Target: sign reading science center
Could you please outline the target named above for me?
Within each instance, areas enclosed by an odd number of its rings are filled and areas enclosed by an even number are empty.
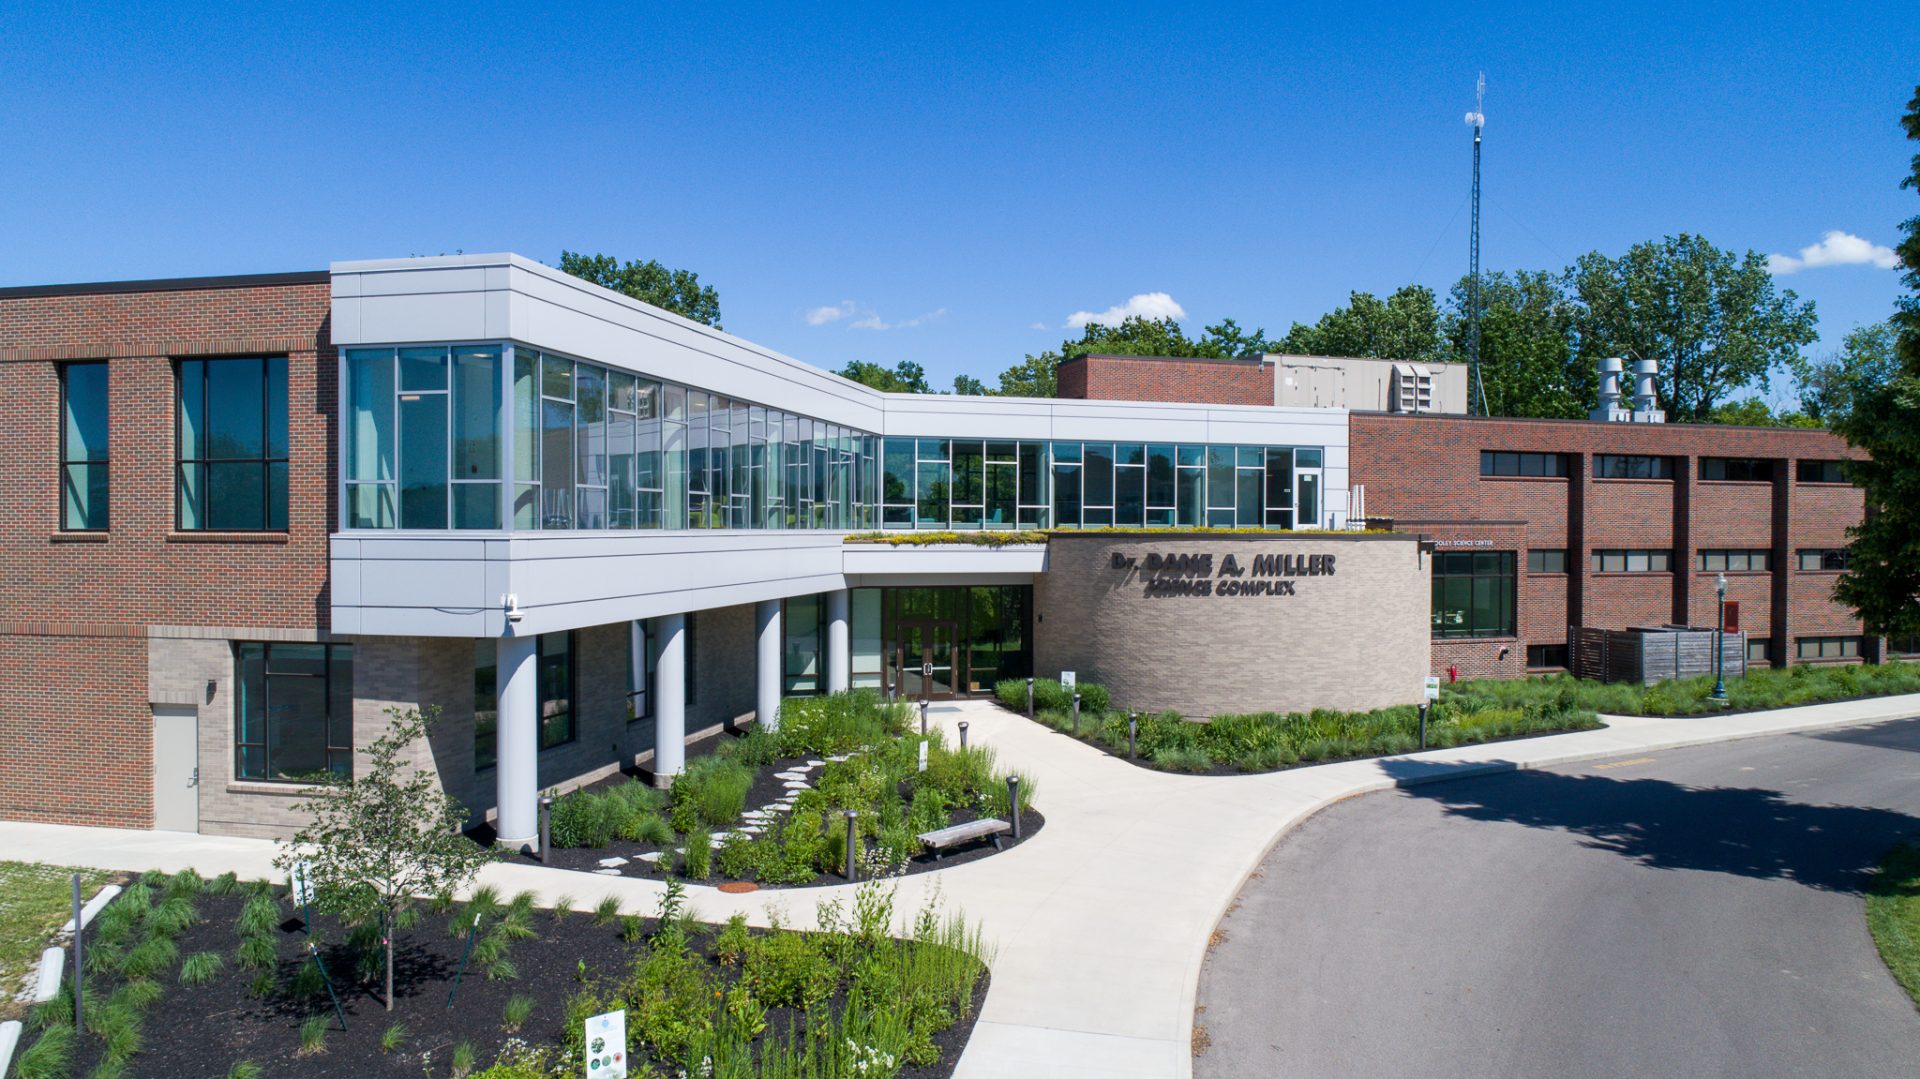
[[[1337,556],[1331,553],[1259,553],[1247,555],[1232,553],[1149,553],[1140,557],[1116,551],[1111,554],[1111,569],[1138,572],[1143,584],[1143,595],[1150,598],[1187,597],[1279,597],[1296,595],[1300,578],[1334,576],[1337,570]]]

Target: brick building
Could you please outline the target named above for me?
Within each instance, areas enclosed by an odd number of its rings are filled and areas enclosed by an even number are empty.
[[[436,708],[442,717],[419,761],[510,845],[531,842],[538,793],[629,771],[670,783],[689,741],[730,722],[775,720],[783,697],[859,687],[932,698],[990,693],[996,680],[1074,667],[1154,706],[1233,711],[1388,703],[1418,696],[1417,669],[1508,675],[1555,667],[1569,627],[1711,622],[1713,578],[1725,571],[1758,662],[1853,660],[1885,653],[1829,595],[1861,497],[1838,473],[1850,450],[1825,432],[1464,418],[1464,375],[1447,366],[1319,356],[1216,360],[1089,356],[1062,365],[1058,399],[886,394],[509,254],[350,262],[312,273],[0,289],[0,418],[21,437],[1,461],[0,818],[284,836],[317,774],[348,774],[394,708]],[[1412,537],[1108,538],[990,547],[849,545],[847,533],[880,530],[1153,529],[1344,530],[1359,516],[1391,518]],[[1196,693],[1171,693],[1144,679],[1204,677],[1205,629],[1230,624],[1239,666]]]

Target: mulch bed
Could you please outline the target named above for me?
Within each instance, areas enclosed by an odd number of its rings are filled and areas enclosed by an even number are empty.
[[[658,844],[629,842],[616,839],[604,848],[555,848],[546,864],[555,868],[592,872],[602,869],[600,860],[613,857],[628,858],[627,864],[617,867],[622,877],[663,880],[670,875],[657,869],[653,863],[638,860],[638,855],[663,849]],[[749,810],[763,807],[787,793],[784,780],[777,778],[778,773],[790,771],[816,757],[783,758],[758,770],[745,802]],[[938,860],[929,852],[911,858],[904,871],[908,875],[965,864],[997,853],[990,840],[947,849]],[[1002,848],[1008,850],[1034,837],[1045,824],[1044,815],[1023,804],[1020,821],[1021,838],[1016,840],[1010,832],[1002,836]],[[769,890],[796,887],[813,887],[847,883],[841,876],[822,874],[806,885],[759,884],[760,889]],[[601,789],[638,780],[650,782],[651,776],[645,773],[615,775],[591,785],[589,789]],[[983,816],[969,807],[960,807],[953,811],[952,824],[968,823]],[[701,753],[712,752],[726,735],[700,743]],[[695,883],[720,884],[728,879],[718,873],[717,865],[708,881]],[[541,860],[529,854],[519,854],[513,860],[539,865]],[[809,775],[816,779],[822,770],[815,767]]]
[[[255,974],[233,964],[241,896],[202,896],[195,901],[201,920],[178,937],[182,957],[204,950],[220,952],[227,961],[219,978],[203,986],[180,985],[175,967],[161,979],[167,994],[146,1013],[143,1046],[130,1063],[128,1074],[165,1079],[199,1079],[225,1075],[236,1061],[252,1061],[272,1077],[403,1076],[411,1078],[448,1076],[453,1048],[460,1041],[472,1044],[477,1069],[490,1065],[509,1036],[533,1045],[561,1044],[566,1002],[583,984],[579,972],[617,985],[642,945],[624,942],[617,924],[596,926],[584,912],[557,919],[548,910],[535,913],[536,938],[516,942],[509,953],[520,975],[514,980],[492,981],[473,965],[466,970],[451,1010],[447,999],[466,939],[449,935],[447,924],[466,924],[460,907],[445,915],[425,913],[418,927],[401,935],[396,960],[396,1009],[386,1012],[379,982],[357,980],[352,953],[342,944],[323,945],[321,952],[338,991],[348,1026],[343,1032],[323,988],[315,996],[294,998],[287,987],[306,957],[306,935],[298,917],[283,923],[277,933],[280,990],[264,1000],[247,992]],[[976,986],[973,1011],[934,1038],[941,1054],[938,1063],[900,1072],[915,1079],[939,1079],[952,1074],[985,998],[988,980],[984,970]],[[515,1036],[503,1031],[503,1008],[512,995],[530,995],[537,1002],[530,1018]],[[330,1016],[324,1052],[300,1054],[300,1025],[314,1014]],[[89,1035],[77,1041],[72,1075],[88,1075],[101,1057],[99,1038]],[[798,1010],[768,1010],[768,1031],[784,1031],[806,1019]],[[382,1035],[396,1021],[410,1031],[405,1046],[389,1054],[381,1050]],[[97,1005],[114,989],[114,978],[98,976],[87,979],[87,1000]],[[693,940],[690,950],[713,964],[711,930]],[[345,935],[323,923],[323,940]],[[635,1072],[646,1059],[644,1050],[632,1060]],[[836,1012],[844,1000],[837,994],[832,1003]],[[648,935],[658,923],[645,919]],[[23,1050],[37,1035],[23,1038]]]

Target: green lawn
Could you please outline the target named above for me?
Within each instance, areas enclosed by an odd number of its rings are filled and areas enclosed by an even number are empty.
[[[0,1019],[19,1017],[12,997],[31,971],[50,937],[71,917],[71,868],[0,860]],[[84,893],[88,898],[113,874],[92,870],[81,870]]]
[[[1910,842],[1895,849],[1887,858],[1870,884],[1865,906],[1868,926],[1883,959],[1892,973],[1919,1006],[1920,1002],[1920,846]]]

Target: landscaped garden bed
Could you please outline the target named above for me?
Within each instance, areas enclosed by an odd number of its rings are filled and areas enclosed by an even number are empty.
[[[919,736],[908,704],[884,702],[870,690],[783,701],[777,731],[754,727],[738,737],[725,736],[712,752],[691,758],[668,792],[626,777],[560,796],[552,808],[550,865],[612,875],[708,882],[748,882],[765,888],[845,882],[847,810],[855,810],[859,878],[918,872],[990,855],[996,847],[983,841],[936,859],[914,837],[956,824],[991,818],[1011,822],[1007,774],[998,769],[990,746],[949,747],[938,730]],[[1021,839],[1004,835],[1002,846],[1030,838],[1045,821],[1032,807],[1033,782],[1021,776]],[[927,745],[926,769],[920,770],[921,742]]]
[[[1715,681],[1711,675],[1668,680],[1645,686],[1631,683],[1605,683],[1558,675],[1512,680],[1477,680],[1446,686],[1446,697],[1472,708],[1521,708],[1566,697],[1580,710],[1616,715],[1669,716],[1736,713],[1899,694],[1920,693],[1920,663],[1893,661],[1880,664],[1798,665],[1782,668],[1750,668],[1745,676],[1724,680],[1728,699],[1724,704],[1710,698]]]
[[[316,909],[312,935],[282,890],[225,876],[205,882],[190,872],[171,877],[150,873],[107,906],[89,931],[85,991],[86,1033],[74,1033],[72,989],[32,1011],[16,1074],[26,1079],[54,1076],[482,1076],[511,1079],[583,1074],[582,1023],[590,1015],[625,1008],[633,1076],[942,1076],[950,1074],[971,1028],[986,976],[979,938],[959,917],[921,910],[908,940],[891,939],[892,891],[880,882],[865,885],[850,904],[830,904],[822,913],[822,933],[749,929],[739,917],[722,927],[698,924],[676,886],[649,917],[606,903],[593,910],[536,910],[530,892],[505,900],[484,888],[463,904],[441,901],[409,909],[397,919],[393,1010],[385,1008],[380,922],[348,925]],[[347,1022],[344,1029],[308,942],[316,945]]]
[[[1412,705],[1355,713],[1319,709],[1309,713],[1221,715],[1204,722],[1189,721],[1174,713],[1139,713],[1133,762],[1159,770],[1218,775],[1266,772],[1304,765],[1412,752],[1420,748],[1418,709]],[[1436,748],[1600,727],[1594,712],[1579,707],[1571,696],[1562,694],[1514,706],[1477,705],[1445,697],[1429,711],[1426,745]],[[1106,688],[1092,683],[1078,683],[1081,707],[1077,723],[1071,709],[1071,692],[1052,679],[1034,679],[1035,719],[1125,759],[1128,752],[1128,712],[1112,708]],[[1024,678],[998,682],[995,695],[1004,707],[1025,714],[1027,685]]]
[[[0,861],[0,1021],[20,1018],[25,1012],[24,996],[28,996],[37,976],[37,965],[43,950],[53,943],[54,936],[71,915],[71,879],[74,872],[81,874],[84,896],[88,898],[115,875],[100,871],[22,862]]]

